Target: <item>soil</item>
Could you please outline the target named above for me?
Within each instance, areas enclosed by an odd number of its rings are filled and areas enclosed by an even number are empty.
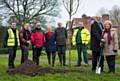
[[[10,69],[6,72],[12,75],[19,74],[27,75],[31,76],[40,75],[50,74],[63,73],[61,74],[68,72],[75,72],[75,70],[68,70],[58,69],[54,69],[49,67],[45,68],[38,66],[32,61],[30,60],[25,61],[24,63],[17,67],[13,69]],[[78,72],[77,70],[76,72]]]

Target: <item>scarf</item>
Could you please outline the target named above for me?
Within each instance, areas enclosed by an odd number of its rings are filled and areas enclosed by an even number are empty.
[[[105,29],[104,33],[103,31],[103,37],[106,32],[107,34],[108,45],[112,44],[111,43],[112,37],[111,36],[111,32],[109,28],[109,30]]]

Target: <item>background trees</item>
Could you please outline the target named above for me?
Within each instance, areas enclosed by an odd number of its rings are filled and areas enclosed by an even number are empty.
[[[2,16],[6,17],[9,16],[14,16],[16,21],[20,23],[21,24],[23,24],[27,22],[30,22],[36,18],[41,18],[39,17],[44,15],[49,16],[57,16],[58,14],[59,13],[55,13],[59,10],[58,3],[59,3],[58,0],[0,0],[0,8],[2,12]]]

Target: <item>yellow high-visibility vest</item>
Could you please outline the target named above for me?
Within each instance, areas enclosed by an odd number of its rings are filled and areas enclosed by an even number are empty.
[[[9,36],[7,42],[7,46],[15,46],[15,38],[14,33],[10,27],[8,30],[8,32]],[[20,46],[19,34],[18,30],[16,30],[16,34],[18,46]]]
[[[85,45],[89,44],[90,40],[90,31],[89,33],[88,29],[84,28],[83,30],[82,28],[81,35],[82,44],[86,44]],[[72,44],[75,45],[76,45],[76,37],[78,32],[79,34],[78,30],[80,29],[75,29],[73,35],[72,40]]]

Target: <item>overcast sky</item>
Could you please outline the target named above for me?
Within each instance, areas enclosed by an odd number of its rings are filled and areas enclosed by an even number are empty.
[[[116,5],[120,6],[120,0],[81,0],[82,2],[78,11],[73,17],[81,17],[81,15],[85,13],[87,15],[92,16],[96,15],[96,14],[101,8],[105,8],[105,9],[109,10],[115,5]],[[56,21],[66,23],[67,20],[69,19],[68,14],[62,4],[61,6],[61,10],[63,10],[59,13],[61,13],[61,18],[56,19]]]

